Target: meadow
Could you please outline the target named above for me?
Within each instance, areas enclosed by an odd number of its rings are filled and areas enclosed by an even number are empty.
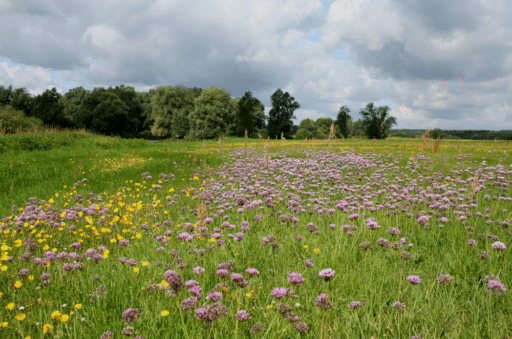
[[[100,136],[82,131],[50,131],[0,136],[0,338],[8,338],[376,338],[511,338],[512,332],[511,264],[510,259],[512,232],[510,142],[436,141],[427,139],[347,140],[247,140],[235,138],[204,142],[186,142],[130,140]]]

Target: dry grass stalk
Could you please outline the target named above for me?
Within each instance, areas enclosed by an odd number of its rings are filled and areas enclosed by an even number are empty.
[[[247,129],[245,129],[244,138],[245,143],[247,143],[248,139],[248,133]]]
[[[329,139],[334,139],[335,137],[335,127],[333,122],[330,127],[330,130]]]
[[[217,145],[218,143],[218,152],[221,153],[222,147],[221,142],[221,138],[219,137],[218,141]]]
[[[203,143],[202,150],[204,154],[206,151],[206,147],[207,143],[206,145],[206,140],[203,140]]]
[[[432,154],[434,154],[438,151],[440,142],[440,136],[439,134],[435,141],[433,147],[431,151]]]
[[[265,142],[264,149],[264,163],[267,168],[267,172],[268,170],[268,165],[271,158],[271,155],[269,151],[269,147],[267,142]]]
[[[262,136],[259,132],[258,134],[258,137],[260,141],[262,140]]]
[[[198,226],[203,226],[204,224],[204,220],[205,220],[207,216],[206,211],[206,206],[203,201],[201,201],[198,206],[197,210],[197,214]]]
[[[477,187],[479,178],[479,173],[477,172],[472,183],[471,191],[470,195],[470,199],[468,200],[472,201],[474,196],[477,191]]]
[[[197,159],[195,155],[194,154],[193,163],[194,164],[196,164],[198,160]]]

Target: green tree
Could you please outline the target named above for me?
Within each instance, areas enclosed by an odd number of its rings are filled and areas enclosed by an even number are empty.
[[[267,128],[269,138],[281,137],[281,132],[286,138],[290,138],[290,130],[293,125],[292,119],[296,119],[295,115],[293,114],[296,109],[300,108],[300,104],[293,100],[296,100],[287,92],[283,93],[282,89],[278,89],[272,94],[271,98],[272,108],[269,112],[269,118]]]
[[[310,119],[311,118],[306,118],[301,121],[299,125],[299,130],[302,129],[308,131],[311,136],[308,136],[308,138],[312,138],[315,135],[317,127],[314,120]]]
[[[195,99],[195,109],[190,115],[191,130],[194,137],[201,139],[208,139],[217,138],[228,133],[229,121],[234,121],[235,109],[234,100],[231,99],[230,92],[214,86],[202,91],[201,95]]]
[[[359,119],[357,120],[351,124],[350,129],[350,133],[352,137],[360,137],[365,136],[365,132],[364,121],[361,119]]]
[[[152,118],[152,108],[151,99],[157,89],[151,89],[147,92],[137,92],[137,97],[141,103],[142,112],[141,115],[142,121],[141,130],[144,131],[150,130],[154,122]]]
[[[32,115],[42,120],[45,125],[55,126],[59,126],[65,128],[73,127],[72,121],[64,116],[64,106],[58,101],[62,96],[60,93],[59,94],[54,86],[51,90],[47,90],[43,93],[34,98],[32,104]]]
[[[74,117],[74,120],[78,127],[83,127],[104,135],[119,135],[127,131],[128,126],[130,125],[129,108],[116,94],[103,88],[94,88],[93,91],[86,95]]]
[[[33,116],[31,111],[32,109],[33,98],[29,91],[24,88],[17,88],[12,92],[10,106],[15,110],[22,110],[27,117]]]
[[[435,139],[439,136],[440,136],[440,139],[443,139],[443,131],[437,127],[430,132],[430,138]]]
[[[315,121],[316,129],[315,134],[315,138],[320,139],[327,139],[329,136],[330,132],[330,128],[333,122],[334,121],[330,118],[319,118]]]
[[[195,105],[194,101],[197,94],[203,90],[195,88],[191,90],[181,85],[175,86],[166,86],[158,87],[151,98],[152,108],[152,113],[151,117],[154,121],[151,130],[152,134],[161,137],[169,135],[179,135],[183,137],[188,129],[186,122],[182,117],[186,116],[188,120],[190,114],[193,112]],[[180,123],[175,127],[173,127],[173,114],[177,113],[180,115],[174,121]]]
[[[0,85],[0,106],[10,106],[13,95],[13,91],[12,86],[11,84],[8,89],[4,88],[4,86]]]
[[[258,98],[253,97],[251,92],[247,91],[241,99],[237,102],[237,106],[235,120],[236,120],[235,135],[240,137],[244,136],[246,129],[249,136],[254,136],[256,132],[261,126],[261,114],[264,110],[264,106]],[[258,124],[255,123],[258,118]]]
[[[63,111],[64,117],[74,122],[74,117],[79,107],[86,95],[91,92],[81,87],[76,87],[78,88],[71,89],[66,93],[60,97],[59,102],[63,107]]]
[[[349,114],[350,110],[346,105],[342,107],[341,107],[337,116],[337,118],[335,124],[337,128],[337,133],[336,133],[338,138],[342,136],[346,139],[349,135],[349,120],[353,120]]]
[[[378,139],[385,139],[388,135],[392,125],[396,125],[396,118],[391,116],[388,117],[388,110],[391,109],[387,106],[383,106],[379,107],[375,110],[373,103],[368,103],[365,109],[361,109],[360,113],[363,117],[364,126],[366,135],[371,139],[375,138]]]
[[[129,86],[127,87],[123,84],[120,86],[116,86],[115,88],[109,87],[106,91],[114,93],[125,103],[128,108],[128,120],[125,132],[137,132],[142,130],[142,125],[144,121],[142,115],[143,110],[141,102],[138,97],[134,87]]]

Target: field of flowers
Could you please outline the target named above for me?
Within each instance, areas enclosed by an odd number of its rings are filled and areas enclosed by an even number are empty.
[[[512,266],[510,262],[512,231],[510,143],[500,142],[443,142],[403,140],[261,141],[245,142],[240,139],[225,142],[156,144],[130,152],[125,149],[78,159],[65,152],[69,159],[60,162],[67,172],[58,175],[74,181],[51,185],[38,195],[0,212],[0,338],[342,338],[508,338],[512,337]],[[30,152],[9,155],[27,171],[38,170]]]

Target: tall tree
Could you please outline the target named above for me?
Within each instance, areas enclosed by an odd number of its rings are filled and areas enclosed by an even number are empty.
[[[316,130],[316,126],[315,121],[309,118],[306,118],[301,121],[295,134],[295,138],[298,139],[303,139],[307,138],[311,139],[311,138],[315,137]]]
[[[330,128],[334,121],[330,118],[318,118],[315,122],[316,129],[315,134],[315,138],[320,139],[327,139],[329,136],[330,132]]]
[[[241,99],[237,103],[237,107],[235,119],[236,123],[235,135],[240,137],[244,136],[246,129],[249,136],[253,136],[256,132],[257,127],[256,122],[257,117],[256,116],[264,107],[260,100],[252,96],[252,92],[247,91]],[[258,121],[258,125],[262,126],[261,125],[261,121]]]
[[[29,117],[32,116],[32,111],[33,97],[28,90],[24,87],[22,88],[17,88],[12,92],[10,106],[15,110],[19,110],[23,111],[25,115]]]
[[[51,90],[47,90],[33,99],[32,108],[32,115],[42,120],[45,125],[55,126],[66,128],[73,127],[72,121],[64,116],[64,106],[58,101],[62,96],[60,93],[59,94],[54,86]]]
[[[293,100],[296,100],[287,92],[283,93],[282,89],[278,89],[272,94],[271,98],[272,108],[269,112],[269,119],[267,127],[269,137],[271,138],[280,137],[282,132],[285,138],[290,138],[290,130],[293,125],[292,119],[296,119],[294,113],[295,109],[300,108],[300,104]]]
[[[79,127],[83,127],[104,135],[120,135],[127,131],[130,124],[129,109],[127,105],[114,93],[103,88],[94,88],[83,100],[75,116],[75,122]]]
[[[154,121],[151,131],[153,135],[159,136],[176,135],[184,136],[185,131],[189,128],[186,126],[187,120],[183,119],[184,115],[188,119],[190,114],[194,109],[195,104],[194,100],[201,89],[195,89],[190,90],[183,86],[179,85],[175,86],[166,86],[158,87],[151,98],[152,108],[152,113],[151,117]],[[175,113],[179,115],[174,120],[178,125],[174,128],[173,123],[173,116]]]
[[[194,100],[195,106],[194,110],[190,115],[191,129],[193,133],[193,136],[202,139],[208,139],[217,138],[227,133],[229,122],[233,120],[235,111],[234,100],[231,99],[230,92],[214,86],[202,91],[201,95]]]
[[[60,96],[59,102],[63,107],[63,113],[66,118],[74,122],[74,117],[79,107],[86,95],[91,92],[81,87],[76,87],[78,88],[71,89],[61,97]]]
[[[335,123],[339,132],[336,134],[340,134],[336,136],[338,137],[343,136],[344,139],[348,138],[349,132],[349,127],[348,129],[349,121],[351,118],[349,114],[350,110],[346,105],[342,107],[341,107],[337,116],[336,122]]]
[[[142,115],[143,110],[141,102],[138,97],[134,87],[129,86],[127,87],[123,84],[120,86],[116,86],[115,88],[109,87],[107,91],[114,93],[125,103],[128,108],[128,121],[127,126],[125,132],[137,132],[142,130],[142,125],[144,121]]]
[[[383,106],[379,107],[375,110],[373,103],[368,103],[365,109],[361,109],[360,113],[363,117],[363,121],[365,128],[365,132],[368,138],[385,139],[388,135],[392,125],[396,125],[396,117],[388,116],[389,106]]]
[[[4,88],[4,86],[0,85],[0,106],[10,106],[13,95],[13,91],[12,86],[11,84],[8,89]]]

